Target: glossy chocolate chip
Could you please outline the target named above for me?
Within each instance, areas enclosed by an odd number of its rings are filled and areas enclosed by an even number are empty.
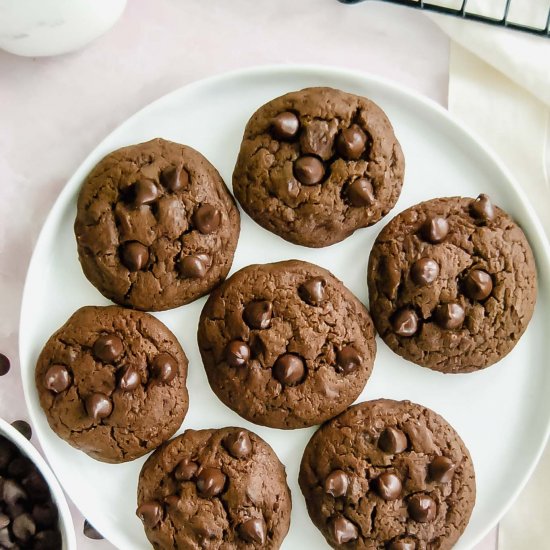
[[[311,156],[302,156],[295,161],[294,166],[294,174],[298,181],[305,185],[315,185],[319,183],[323,180],[325,173],[325,169],[323,164],[317,157]]]
[[[32,436],[32,429],[29,423],[23,420],[17,420],[11,423],[11,425],[27,439],[30,440]]]
[[[140,180],[134,184],[133,193],[134,191],[134,205],[137,207],[150,204],[157,200],[159,193],[158,189],[154,182],[150,180]]]
[[[394,541],[389,545],[388,550],[416,550],[416,546],[415,542],[408,540],[398,540]]]
[[[147,247],[138,241],[130,241],[123,244],[120,249],[120,255],[122,263],[129,271],[134,272],[140,271],[146,266],[149,259],[149,252]]]
[[[434,481],[442,483],[446,483],[450,481],[454,475],[455,467],[454,463],[448,457],[442,456],[436,456],[431,462],[429,466],[429,470],[430,478]]]
[[[315,277],[306,281],[299,287],[298,292],[299,295],[302,300],[311,305],[316,306],[320,304],[323,300],[325,295],[326,280],[322,277]]]
[[[16,539],[22,542],[28,542],[33,536],[36,532],[36,525],[31,515],[27,513],[23,513],[15,518],[11,526],[12,532]]]
[[[197,209],[193,215],[193,224],[202,234],[209,234],[215,231],[220,226],[221,220],[221,212],[213,206],[209,204],[203,204]]]
[[[481,221],[487,222],[492,220],[495,216],[495,211],[492,203],[488,195],[484,194],[480,194],[470,205],[470,212],[473,217]]]
[[[265,329],[270,328],[273,311],[273,307],[271,302],[266,300],[262,300],[260,301],[255,301],[251,302],[244,308],[243,317],[248,326],[253,329]]]
[[[445,304],[441,304],[435,311],[435,319],[440,328],[452,330],[461,327],[465,318],[465,313],[464,309],[460,304],[453,302]]]
[[[114,334],[106,334],[99,337],[95,342],[93,346],[93,352],[95,357],[100,360],[107,363],[113,362],[122,355],[124,348],[122,340]]]
[[[145,526],[149,528],[153,528],[161,521],[162,517],[162,507],[160,503],[156,501],[148,501],[139,506],[136,511],[136,514]]]
[[[337,139],[337,149],[339,154],[344,158],[350,160],[355,160],[359,159],[365,150],[367,138],[363,130],[357,125],[355,124],[350,127],[341,131]]]
[[[253,543],[264,544],[266,539],[266,526],[264,520],[259,518],[253,518],[246,521],[239,525],[238,531],[241,538],[247,542]]]
[[[421,229],[421,235],[427,242],[435,244],[440,243],[447,237],[449,230],[449,226],[448,222],[445,218],[437,216],[429,216],[425,221]]]
[[[336,358],[336,364],[337,362],[336,370],[346,375],[356,371],[361,366],[363,359],[355,347],[351,345],[348,345],[337,351]]]
[[[96,422],[101,419],[106,418],[111,414],[113,407],[111,400],[103,393],[96,392],[90,395],[85,399],[87,415]]]
[[[407,449],[408,443],[407,437],[403,431],[393,427],[387,427],[382,432],[378,440],[378,447],[387,454],[397,454],[403,452]]]
[[[325,493],[329,494],[336,498],[345,496],[347,492],[349,485],[349,476],[343,471],[338,469],[333,471],[325,478],[324,485],[324,489]]]
[[[422,523],[433,521],[436,516],[436,503],[429,495],[415,494],[409,499],[408,506],[408,512],[410,517],[415,521]]]
[[[180,273],[184,278],[197,279],[204,278],[208,270],[208,256],[205,254],[200,254],[196,255],[189,255],[181,257],[178,263],[178,268]]]
[[[102,540],[104,537],[86,520],[84,521],[83,530],[83,534],[88,538],[94,540]]]
[[[475,269],[468,273],[464,280],[464,292],[471,299],[480,301],[485,299],[490,296],[493,288],[493,282],[491,276],[486,271]]]
[[[358,178],[349,185],[346,192],[347,197],[352,206],[359,207],[369,206],[376,202],[372,185],[366,178]]]
[[[354,540],[358,539],[358,530],[356,525],[343,516],[338,516],[332,520],[330,524],[330,530],[332,537],[337,544],[341,545]]]
[[[430,258],[421,258],[412,265],[410,273],[412,281],[419,286],[425,286],[434,282],[439,275],[440,270],[439,265],[436,261]]]
[[[121,390],[125,392],[129,392],[134,390],[141,385],[141,379],[139,373],[137,369],[131,366],[127,366],[122,368],[122,374],[120,377],[118,385]]]
[[[242,458],[248,456],[252,450],[252,444],[249,436],[245,430],[241,430],[230,433],[230,434],[224,438],[223,444],[227,451],[235,458]]]
[[[0,376],[4,376],[5,375],[9,372],[10,368],[10,363],[9,359],[5,355],[0,353]]]
[[[218,495],[223,492],[226,481],[226,477],[220,469],[216,468],[205,468],[197,475],[196,482],[197,489],[200,495],[205,498],[210,498]]]
[[[383,500],[390,501],[399,498],[402,492],[402,483],[399,477],[393,473],[389,472],[384,472],[376,478],[374,485],[377,493]]]
[[[271,124],[271,131],[274,137],[281,140],[291,140],[298,132],[300,124],[297,116],[293,112],[286,111],[275,116]]]
[[[153,359],[151,367],[154,377],[162,383],[169,383],[176,377],[178,370],[178,365],[175,359],[169,353],[160,353]]]
[[[251,354],[249,346],[244,342],[239,340],[235,340],[228,343],[225,349],[224,355],[226,361],[229,366],[234,367],[238,367],[246,365],[248,363]]]
[[[410,337],[417,333],[418,327],[418,317],[415,311],[408,308],[400,309],[392,316],[391,323],[393,331],[398,335],[404,337]]]
[[[170,191],[175,192],[180,190],[188,185],[189,179],[189,175],[187,171],[183,169],[179,166],[170,166],[162,170],[160,178],[163,185]]]
[[[63,365],[55,364],[50,367],[47,371],[44,378],[44,387],[54,393],[58,394],[66,390],[69,386],[71,382],[71,378],[67,368]]]
[[[174,476],[177,481],[189,481],[194,478],[198,470],[198,464],[186,458],[181,460],[176,467],[174,471]]]
[[[305,368],[304,361],[299,357],[291,353],[287,353],[280,356],[275,363],[273,370],[273,375],[281,384],[290,386],[298,384],[303,380],[305,373]]]

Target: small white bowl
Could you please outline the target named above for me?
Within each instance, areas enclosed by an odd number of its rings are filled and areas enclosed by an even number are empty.
[[[74,528],[70,511],[62,489],[53,473],[45,461],[35,447],[21,434],[13,427],[4,420],[0,418],[0,435],[5,437],[18,447],[18,449],[34,463],[46,481],[50,489],[52,498],[58,509],[59,515],[59,527],[61,532],[63,544],[62,550],[76,550],[77,548]]]

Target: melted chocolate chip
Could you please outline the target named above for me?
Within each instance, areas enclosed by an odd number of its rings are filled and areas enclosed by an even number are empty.
[[[411,337],[418,331],[418,317],[414,310],[405,308],[398,311],[392,316],[391,323],[393,331],[398,335],[404,337]]]
[[[67,368],[63,365],[52,365],[47,371],[44,378],[44,387],[54,393],[58,394],[66,390],[69,386],[71,382],[71,378]]]
[[[434,282],[439,275],[440,268],[437,262],[430,258],[421,258],[412,265],[410,273],[412,281],[419,286],[425,286]]]
[[[141,379],[139,373],[137,369],[131,366],[127,366],[123,368],[121,377],[120,377],[118,385],[121,390],[125,392],[129,392],[134,390],[141,385]]]
[[[383,472],[375,481],[375,490],[381,498],[387,501],[395,500],[401,495],[402,489],[402,483],[399,477],[393,473],[389,472]]]
[[[434,317],[438,325],[442,328],[451,330],[456,329],[461,327],[465,318],[465,313],[464,309],[460,304],[453,302],[440,305],[435,311]]]
[[[330,524],[330,530],[332,537],[338,545],[341,545],[354,540],[358,539],[358,530],[356,525],[343,516],[338,516],[332,520]]]
[[[298,181],[305,185],[315,185],[319,183],[323,180],[325,173],[325,169],[323,164],[317,157],[311,156],[302,156],[295,161],[294,166],[294,174]]]
[[[266,526],[264,520],[259,518],[255,518],[244,521],[238,528],[239,534],[245,541],[252,543],[264,544],[266,539]]]
[[[442,456],[436,456],[432,461],[429,466],[429,470],[430,478],[436,482],[445,483],[449,482],[452,478],[454,474],[455,469],[455,465],[448,457]]]
[[[252,444],[249,436],[247,432],[243,430],[239,430],[231,433],[224,438],[223,444],[229,454],[236,458],[242,458],[248,456],[252,450]]]
[[[349,485],[349,477],[344,471],[340,470],[334,470],[325,478],[324,485],[324,489],[325,493],[330,494],[336,498],[345,496],[347,492]]]
[[[204,278],[208,270],[208,263],[209,257],[205,254],[200,254],[198,255],[189,255],[181,257],[178,263],[178,268],[180,273],[184,278],[199,279]]]
[[[170,191],[175,192],[187,186],[189,181],[189,175],[186,170],[183,169],[179,166],[170,166],[162,170],[160,178],[163,185]]]
[[[121,246],[120,253],[122,263],[129,271],[134,272],[140,271],[146,266],[149,259],[149,252],[147,247],[138,241],[130,241],[125,243]]]
[[[11,425],[27,439],[30,440],[32,436],[32,429],[29,423],[23,420],[17,420],[11,423]]]
[[[136,514],[146,527],[151,528],[155,527],[162,519],[162,507],[160,503],[156,501],[150,501],[144,503],[137,508]]]
[[[422,523],[433,521],[436,516],[436,503],[429,495],[415,494],[409,499],[408,506],[408,511],[411,518],[415,521]]]
[[[305,373],[305,366],[303,360],[299,357],[291,353],[287,353],[280,356],[275,363],[273,370],[273,375],[281,384],[290,386],[298,384],[303,380]]]
[[[0,353],[0,376],[4,376],[5,375],[9,372],[10,368],[10,363],[9,359],[5,355]]]
[[[153,360],[151,365],[153,374],[156,379],[163,383],[169,383],[175,378],[178,372],[178,365],[175,359],[169,353],[159,353]]]
[[[254,301],[249,303],[245,308],[243,314],[243,318],[248,326],[253,329],[265,329],[270,328],[273,311],[273,307],[271,302],[266,300]]]
[[[197,209],[193,215],[193,223],[200,232],[204,234],[209,234],[215,231],[220,226],[221,220],[221,212],[213,206],[209,204],[203,204]]]
[[[449,226],[448,222],[445,218],[437,216],[429,216],[421,227],[421,237],[428,242],[435,244],[440,243],[447,237],[449,230]]]
[[[239,340],[235,340],[228,343],[225,349],[224,353],[225,359],[228,365],[232,367],[238,367],[243,366],[247,364],[250,357],[250,349],[248,345],[244,342]]]
[[[273,118],[271,125],[271,131],[274,137],[281,140],[291,140],[298,132],[300,124],[297,116],[291,112],[287,111],[280,113]]]
[[[337,365],[336,370],[346,375],[351,373],[358,369],[361,365],[363,360],[361,356],[358,352],[355,347],[351,345],[348,345],[337,351],[336,358]]]
[[[113,408],[112,402],[105,394],[97,392],[92,394],[87,397],[85,403],[88,416],[97,422],[99,420],[110,416]]]
[[[134,205],[137,207],[150,204],[157,200],[159,194],[158,189],[153,181],[149,180],[140,180],[135,183],[133,188],[134,198]]]
[[[174,471],[174,476],[177,481],[189,481],[194,478],[198,470],[198,464],[186,458],[181,460],[176,467]]]
[[[386,427],[380,435],[378,442],[378,447],[387,454],[396,454],[406,451],[408,444],[407,437],[403,431],[393,427]]]
[[[355,124],[350,127],[341,131],[337,139],[337,149],[339,154],[344,158],[350,160],[355,160],[359,159],[365,150],[367,138],[363,130],[357,125]]]
[[[124,348],[122,340],[114,334],[106,334],[99,337],[95,342],[93,346],[93,353],[96,358],[104,362],[109,363],[113,362],[122,355]]]
[[[88,538],[94,540],[102,540],[104,537],[86,520],[84,521],[83,530],[83,534]]]
[[[388,550],[416,550],[416,546],[415,542],[408,540],[398,540],[394,541],[389,545]]]
[[[220,469],[214,468],[204,468],[198,475],[196,479],[196,485],[199,493],[202,497],[209,498],[216,496],[223,492],[226,481],[226,477]]]
[[[323,300],[325,295],[326,280],[322,277],[315,277],[308,280],[301,285],[298,290],[298,294],[302,300],[311,305],[316,306],[320,304]]]
[[[349,185],[346,192],[347,197],[352,206],[359,207],[371,206],[375,201],[374,191],[372,185],[368,179],[364,178],[358,178]]]
[[[491,201],[488,195],[484,194],[480,194],[470,205],[470,212],[473,217],[483,222],[485,222],[493,220],[495,216],[495,211]]]
[[[485,299],[490,296],[493,288],[493,284],[491,276],[486,271],[475,269],[468,273],[464,280],[464,293],[471,299],[480,301]]]

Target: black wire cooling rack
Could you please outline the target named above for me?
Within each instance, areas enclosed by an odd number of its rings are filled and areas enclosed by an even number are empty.
[[[550,4],[548,7],[548,12],[545,23],[540,27],[527,25],[516,22],[510,18],[511,9],[514,2],[522,2],[527,0],[505,0],[504,10],[501,18],[490,17],[480,14],[468,9],[468,4],[469,0],[460,0],[460,7],[454,8],[443,6],[422,0],[379,0],[385,2],[414,8],[458,17],[469,20],[485,23],[492,25],[529,33],[543,37],[550,38]],[[353,4],[361,2],[366,0],[338,0],[345,4]],[[531,0],[534,2],[543,2],[546,0]]]

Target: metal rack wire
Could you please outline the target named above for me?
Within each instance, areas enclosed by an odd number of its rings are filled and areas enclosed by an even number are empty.
[[[509,16],[511,5],[514,0],[506,0],[503,14],[501,18],[496,18],[482,15],[467,9],[469,0],[461,0],[461,6],[458,8],[452,8],[436,4],[422,0],[379,0],[385,2],[448,15],[459,17],[465,19],[525,32],[542,37],[550,38],[550,5],[549,8],[545,26],[539,28],[534,26],[530,26],[511,21]],[[348,4],[353,4],[361,2],[366,0],[339,0],[340,2]],[[518,2],[523,0],[517,0]]]

